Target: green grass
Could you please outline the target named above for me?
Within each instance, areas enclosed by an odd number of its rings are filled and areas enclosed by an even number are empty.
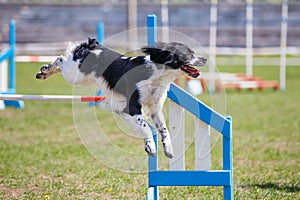
[[[147,191],[147,173],[127,173],[107,167],[92,156],[85,148],[76,132],[73,117],[71,103],[25,102],[26,109],[22,110],[10,108],[0,112],[0,199],[144,199]],[[300,86],[300,67],[287,67],[287,89],[285,93],[274,91],[268,89],[263,92],[229,91],[226,94],[227,113],[233,116],[233,157],[235,193],[235,199],[300,199],[300,193],[300,135],[300,112],[299,108]],[[17,63],[17,93],[38,94],[72,94],[73,90],[60,76],[55,76],[47,81],[37,81],[34,76],[41,64]],[[222,187],[160,187],[161,199],[222,199]],[[121,137],[117,135],[120,131],[114,123],[109,112],[97,111],[97,117],[103,122],[101,126],[111,139],[115,139],[117,144],[125,148],[131,147],[142,148],[141,140],[136,141],[126,137]],[[254,67],[254,75],[273,80],[278,80],[278,67]],[[221,167],[221,143],[219,139],[212,153],[212,165],[214,169]],[[241,72],[245,69],[241,67],[219,66],[220,71]],[[193,158],[192,144],[187,153],[187,168],[192,168]],[[199,97],[209,103],[208,94]],[[141,163],[148,157],[142,153]],[[114,160],[118,161],[118,155],[113,155]],[[126,162],[130,163],[132,157],[128,157]],[[110,148],[105,151],[110,152]]]

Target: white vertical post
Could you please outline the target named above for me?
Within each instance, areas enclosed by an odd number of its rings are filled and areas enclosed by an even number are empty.
[[[287,35],[288,17],[288,0],[282,0],[282,12],[281,31],[281,35],[280,54],[280,88],[282,92],[284,92],[286,88],[286,61],[287,43]]]
[[[195,118],[195,160],[196,170],[210,170],[211,166],[210,151],[211,151],[210,142],[210,126],[205,123],[199,119],[197,118]]]
[[[128,0],[128,23],[129,35],[128,34],[130,44],[130,48],[134,49],[136,48],[137,40],[137,0]]]
[[[0,93],[3,92],[5,92],[8,88],[8,73],[7,69],[8,65],[7,60],[4,60],[4,61],[0,63]]]
[[[216,54],[216,46],[217,28],[217,7],[218,1],[216,0],[211,0],[210,17],[210,44],[209,55],[210,53],[209,72],[210,76],[209,85],[209,92],[214,93],[215,89],[215,72]]]
[[[253,0],[247,0],[246,13],[246,73],[247,77],[252,77],[253,75]]]
[[[7,60],[5,60],[0,63],[0,95],[3,91],[4,93],[8,88],[8,73],[7,69],[8,65]],[[5,109],[5,105],[3,100],[0,100],[0,110],[1,110]]]
[[[185,144],[184,123],[184,110],[183,108],[172,101],[170,101],[169,106],[169,129],[173,146],[174,156],[170,161],[170,170],[185,170]]]
[[[5,105],[3,100],[0,100],[0,110],[4,110],[5,109]]]
[[[169,42],[169,19],[168,4],[168,0],[161,0],[161,17],[163,30],[162,34],[162,38],[163,42]]]

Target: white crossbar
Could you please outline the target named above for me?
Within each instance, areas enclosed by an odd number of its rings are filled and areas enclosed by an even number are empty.
[[[61,95],[25,95],[13,94],[15,95],[9,94],[0,94],[0,100],[23,100],[42,101],[67,101],[86,102],[99,102],[104,100],[105,98],[105,96],[79,96]]]
[[[7,60],[6,60],[0,63],[0,92],[6,91],[8,87],[8,71],[7,71],[8,69]]]
[[[0,93],[6,91],[7,89],[8,80],[7,76],[8,78],[7,69],[7,60],[6,60],[2,62],[0,62]],[[4,101],[1,101],[0,99],[0,110],[3,110],[5,107]]]
[[[169,106],[169,127],[172,143],[173,144],[174,156],[170,161],[170,170],[185,170],[185,136],[184,132],[185,128],[184,123],[185,114],[184,112],[184,108],[178,105],[172,101],[170,101]]]

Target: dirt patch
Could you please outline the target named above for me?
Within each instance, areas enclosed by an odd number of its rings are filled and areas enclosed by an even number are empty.
[[[5,199],[9,199],[21,197],[22,193],[23,195],[24,189],[20,188],[12,188],[1,185],[0,184],[1,198]]]

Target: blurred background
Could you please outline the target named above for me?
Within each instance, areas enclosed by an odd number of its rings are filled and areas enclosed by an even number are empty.
[[[65,82],[62,76],[54,76],[48,81],[37,81],[35,75],[41,67],[65,51],[68,41],[82,41],[90,37],[97,37],[97,26],[99,22],[103,23],[105,39],[111,38],[109,45],[119,46],[123,40],[112,36],[123,31],[145,28],[147,15],[153,13],[157,15],[158,26],[183,33],[204,47],[212,61],[214,57],[220,73],[217,80],[210,73],[214,62],[209,62],[202,70],[202,80],[181,80],[181,85],[211,107],[218,108],[225,104],[224,111],[233,117],[233,155],[235,199],[300,199],[300,142],[299,138],[300,128],[299,98],[300,92],[300,0],[165,0],[96,0],[44,0],[0,0],[0,93],[41,94],[69,95],[74,94],[74,88]],[[144,173],[125,174],[117,169],[125,167],[123,157],[132,171],[138,170],[138,164],[146,160],[141,141],[124,134],[112,113],[97,109],[97,119],[103,130],[117,148],[101,148],[109,158],[116,166],[95,160],[83,145],[75,130],[72,103],[59,103],[26,101],[25,109],[2,108],[0,102],[0,199],[144,199],[147,192],[148,181]],[[160,187],[161,199],[223,199],[223,187]],[[212,169],[222,169],[222,145],[220,135],[211,134]],[[195,157],[194,143],[186,142],[186,169],[193,169]],[[186,119],[185,130],[186,138],[194,138],[194,121],[190,113],[185,112]],[[129,154],[116,155],[113,149],[120,149],[130,153],[134,147],[141,152],[145,158],[137,161]],[[14,45],[9,45],[10,20],[14,20],[16,25],[16,56],[14,56]],[[82,115],[90,131],[90,115]],[[88,111],[88,106],[82,105],[83,111]],[[209,89],[206,85],[207,81],[209,86],[217,86]],[[281,92],[276,92],[280,83]],[[209,93],[215,88],[218,93]],[[98,142],[92,137],[91,141]],[[92,129],[93,134],[97,133]]]
[[[120,32],[130,29],[138,28],[146,26],[146,16],[150,13],[156,14],[158,19],[158,26],[166,26],[189,36],[205,47],[209,46],[210,34],[210,18],[211,0],[153,0],[149,1],[145,0],[130,0],[126,1],[116,0],[107,1],[103,0],[54,0],[50,1],[34,0],[0,0],[0,49],[4,49],[9,39],[9,22],[12,18],[16,23],[17,54],[32,55],[54,55],[61,54],[65,49],[67,41],[80,41],[84,40],[88,37],[96,37],[97,27],[97,22],[103,22],[105,29],[105,39]],[[246,10],[247,4],[246,0],[222,0],[218,2],[217,19],[217,35],[216,40],[217,54],[234,54],[244,52],[243,49],[246,45]],[[253,47],[257,50],[253,53],[279,53],[281,31],[282,13],[282,5],[280,0],[262,0],[253,2]],[[289,0],[288,5],[287,54],[299,54],[300,50],[300,0]],[[162,18],[162,12],[167,12],[165,22]],[[228,51],[227,47],[232,48]]]

